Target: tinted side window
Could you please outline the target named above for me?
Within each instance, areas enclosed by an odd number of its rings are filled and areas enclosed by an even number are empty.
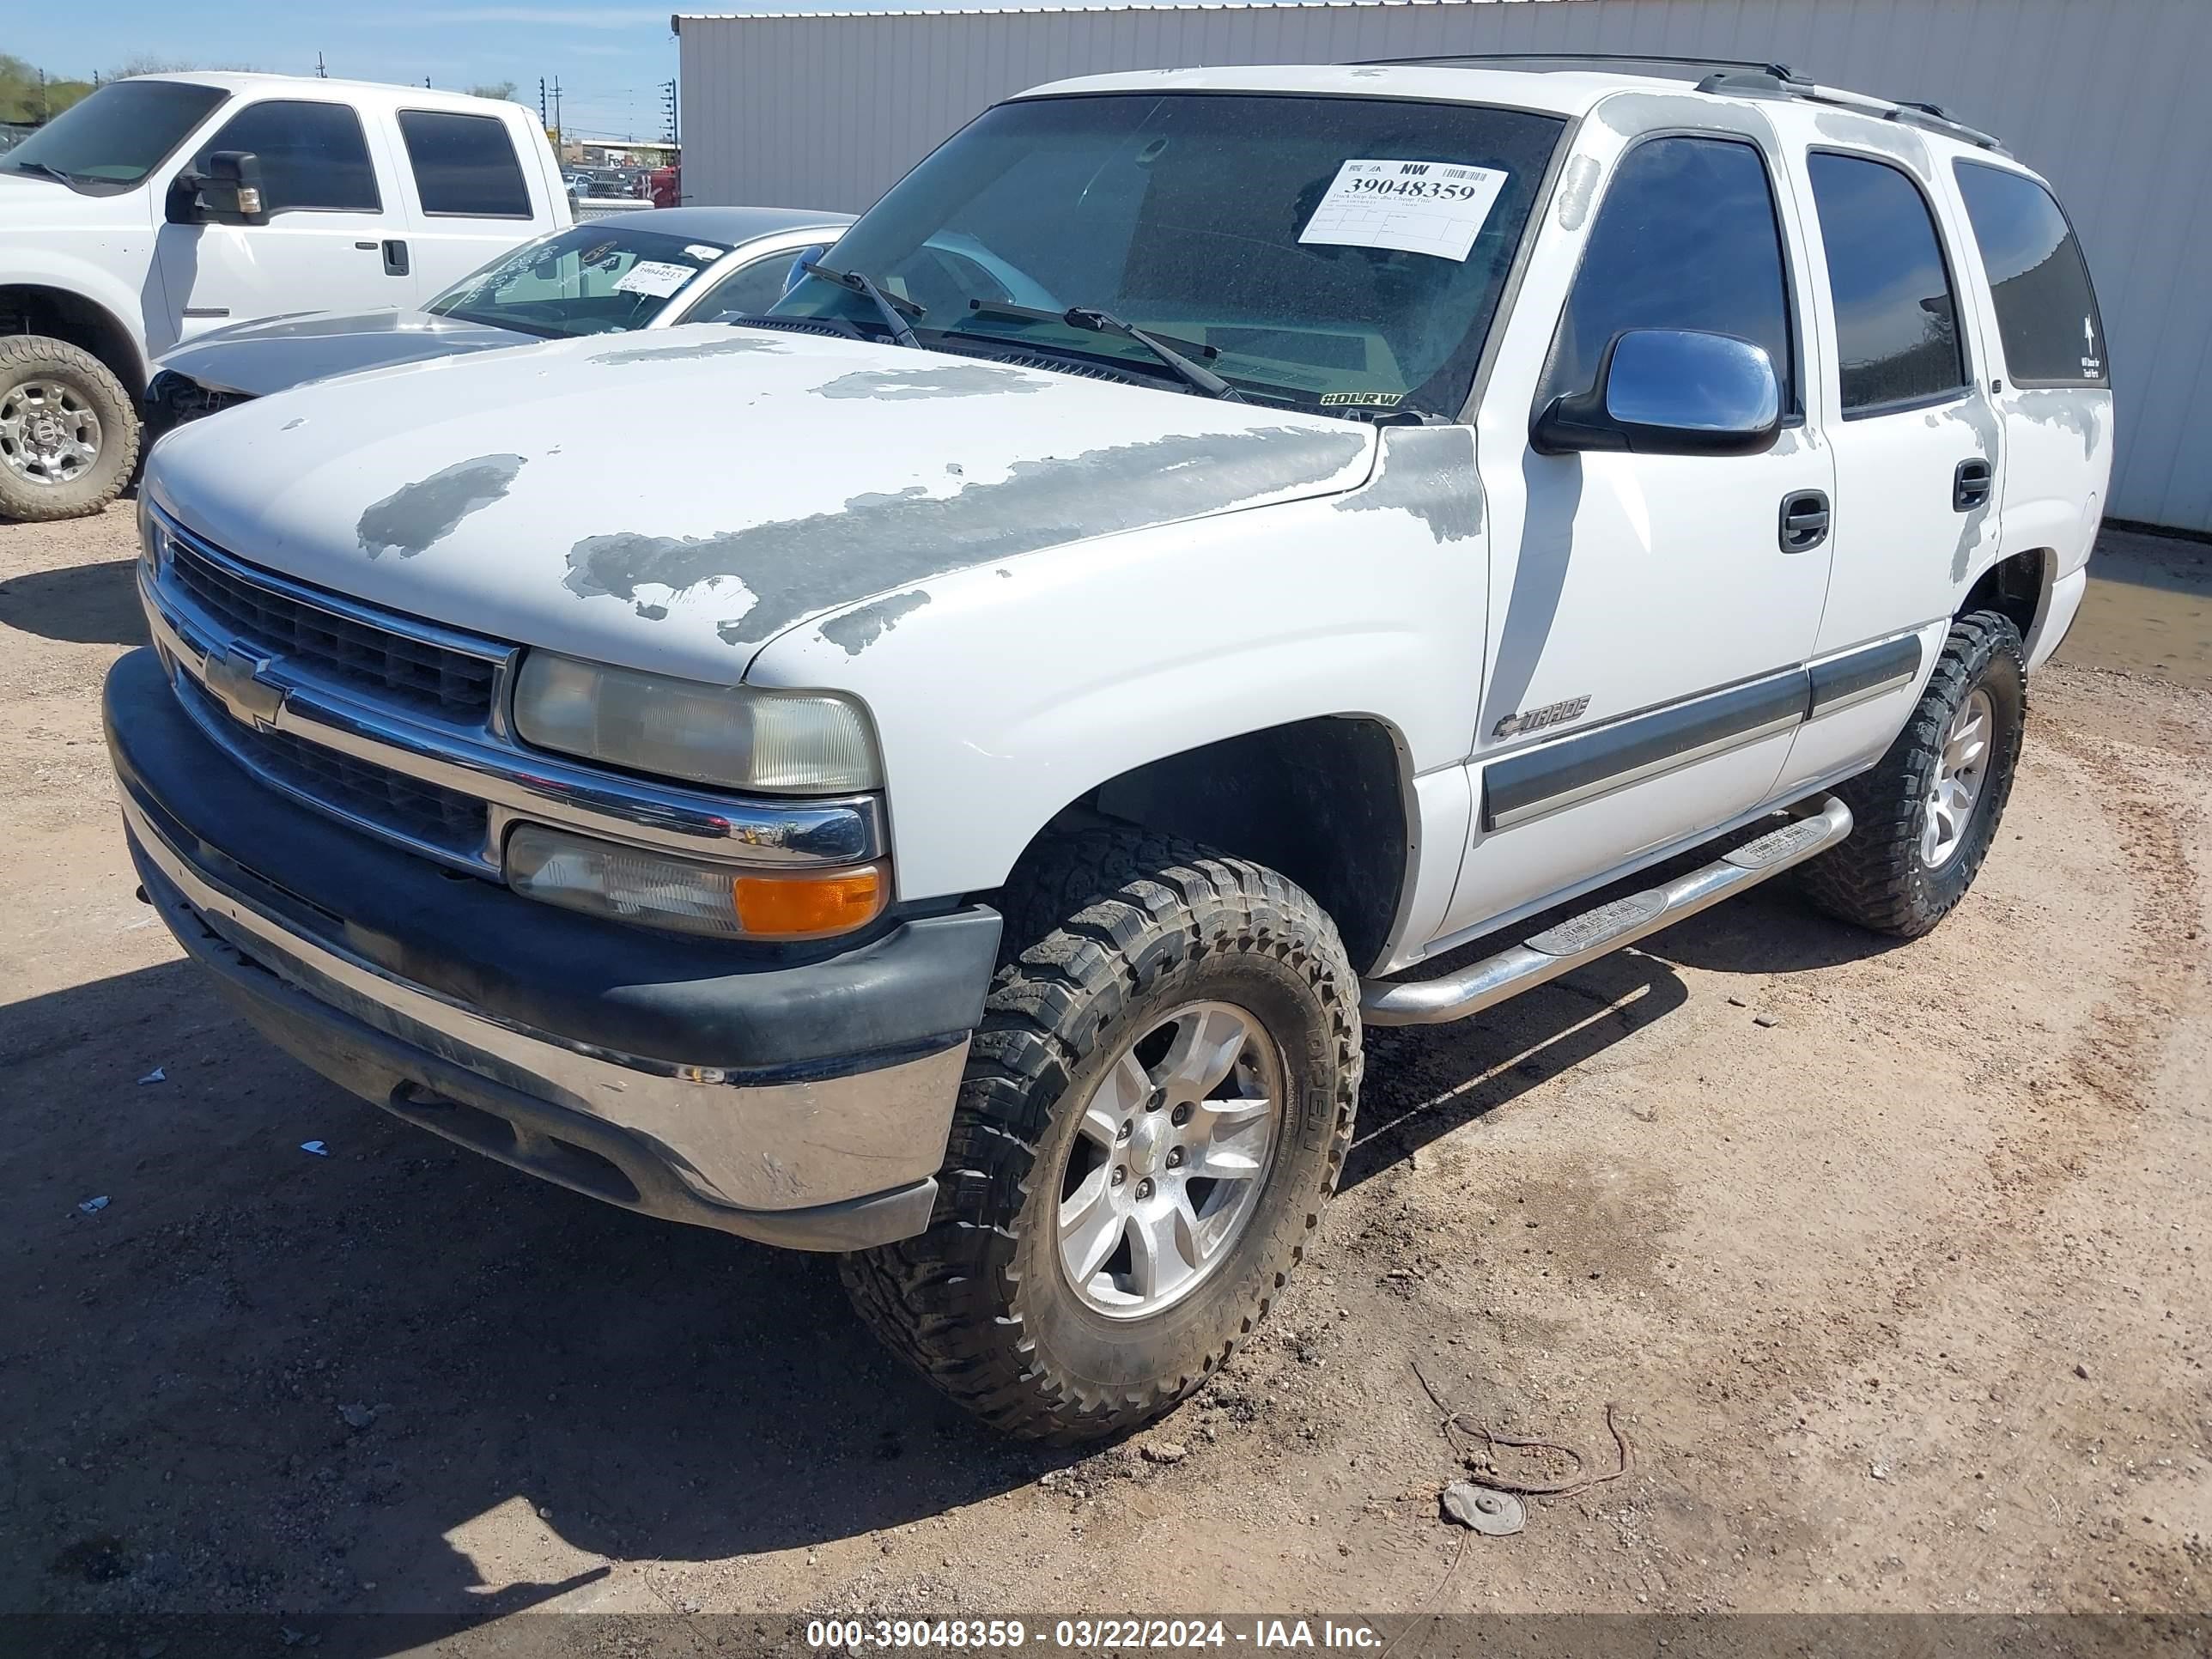
[[[2052,196],[2033,179],[1986,165],[1960,161],[1954,170],[1990,283],[2008,373],[2016,382],[2109,386],[2106,349],[2088,271],[2074,234]]]
[[[526,180],[505,124],[493,117],[403,110],[398,118],[425,213],[529,218],[531,209]]]
[[[1903,171],[1881,161],[1818,152],[1808,157],[1808,167],[1825,247],[1828,279],[1837,319],[1842,409],[1848,413],[1942,394],[1964,386],[1967,378],[1959,336],[1955,299],[1931,213],[1917,186]]]
[[[795,249],[760,257],[726,276],[690,313],[690,321],[714,320],[724,315],[757,315],[764,313],[782,296],[787,277],[798,256]]]
[[[1747,143],[1717,138],[1669,137],[1644,142],[1621,161],[1599,210],[1563,316],[1539,403],[1589,389],[1607,343],[1624,329],[1661,328],[1721,332],[1751,341],[1766,350],[1780,381],[1784,410],[1797,409],[1790,313],[1779,227],[1766,167],[1757,149]]]
[[[216,151],[252,151],[258,159],[263,174],[264,205],[268,211],[304,209],[380,211],[380,197],[361,123],[354,109],[341,104],[301,100],[270,100],[248,106],[224,125],[193,161],[193,170],[205,173],[210,158]]]

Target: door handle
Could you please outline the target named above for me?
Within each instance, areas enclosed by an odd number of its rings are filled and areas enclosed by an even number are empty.
[[[1954,511],[1966,512],[1986,505],[1990,499],[1993,483],[1993,467],[1988,459],[1978,457],[1961,461],[1954,471],[1953,500]]]
[[[391,239],[381,243],[384,270],[387,276],[402,276],[408,275],[410,270],[409,253],[406,243],[403,240]]]
[[[1794,492],[1784,498],[1779,515],[1779,546],[1786,554],[1809,550],[1821,544],[1828,537],[1831,518],[1830,499],[1825,491],[1812,489]]]

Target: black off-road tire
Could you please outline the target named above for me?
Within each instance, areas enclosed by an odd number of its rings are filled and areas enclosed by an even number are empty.
[[[114,374],[89,352],[55,338],[28,335],[0,339],[0,403],[14,387],[31,380],[58,383],[82,399],[97,418],[100,429],[97,456],[83,473],[64,482],[46,483],[23,477],[0,455],[0,517],[31,523],[91,515],[112,502],[132,477],[138,451],[140,426],[131,399]]]
[[[1900,938],[1917,938],[1929,933],[1965,896],[1992,843],[2012,786],[2021,745],[2027,702],[2024,644],[2012,620],[1986,610],[1958,618],[1911,717],[1880,763],[1835,790],[1854,812],[1855,828],[1840,845],[1802,866],[1802,887],[1820,908],[1844,921]],[[1988,693],[1993,712],[1988,769],[1957,848],[1942,864],[1930,869],[1920,848],[1929,793],[1947,732],[1955,714],[1977,688]]]
[[[1346,1157],[1363,1062],[1357,979],[1333,922],[1310,896],[1271,870],[1175,840],[1108,828],[1080,831],[1046,844],[1008,885],[1006,941],[962,1085],[933,1224],[921,1237],[842,1259],[843,1279],[855,1308],[882,1339],[951,1397],[1002,1431],[1025,1438],[1067,1444],[1120,1434],[1164,1412],[1200,1386],[1258,1324],[1305,1249]],[[1286,1111],[1256,1207],[1217,1267],[1186,1297],[1142,1319],[1109,1319],[1079,1298],[1060,1266],[1057,1225],[1061,1177],[1085,1103],[1120,1050],[1180,1005],[1208,999],[1232,1002],[1255,1015],[1283,1054]]]

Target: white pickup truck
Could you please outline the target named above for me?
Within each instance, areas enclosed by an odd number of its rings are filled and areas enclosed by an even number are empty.
[[[946,1391],[1009,1432],[1066,1441],[1126,1429],[1194,1389],[1258,1322],[1312,1238],[1350,1143],[1367,1025],[1462,1018],[1788,868],[1836,916],[1910,937],[1959,902],[1990,847],[2020,755],[2027,681],[2075,616],[2112,465],[2112,396],[2088,272],[2063,212],[2035,175],[1942,113],[1843,94],[1769,66],[1504,69],[1469,62],[1115,75],[1043,88],[991,109],[916,167],[759,318],[395,368],[269,396],[165,438],[148,468],[141,586],[155,644],[118,664],[105,695],[125,819],[146,897],[254,1023],[308,1063],[397,1115],[517,1167],[628,1207],[791,1247],[840,1251],[864,1316]],[[652,415],[649,464],[611,465],[607,428]]]
[[[0,158],[0,516],[40,520],[96,512],[129,482],[138,451],[137,406],[153,358],[208,328],[291,312],[416,306],[510,246],[571,222],[571,207],[545,132],[520,105],[412,88],[252,73],[195,73],[137,76],[106,85]]]

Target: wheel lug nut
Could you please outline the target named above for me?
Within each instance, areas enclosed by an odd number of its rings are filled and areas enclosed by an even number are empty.
[[[1111,1170],[1110,1184],[1115,1188],[1125,1184],[1127,1177],[1127,1171],[1125,1166],[1116,1165]]]
[[[1119,1127],[1116,1135],[1117,1141],[1126,1141],[1130,1139],[1133,1132],[1133,1124],[1131,1121],[1124,1121]]]
[[[1135,1191],[1135,1195],[1138,1200],[1142,1200],[1151,1199],[1154,1189],[1153,1183],[1150,1178],[1145,1178],[1139,1182]]]
[[[1191,1106],[1187,1103],[1176,1106],[1171,1115],[1171,1121],[1177,1126],[1187,1124],[1194,1115]]]
[[[1172,1148],[1168,1152],[1165,1160],[1166,1168],[1174,1169],[1181,1167],[1184,1161],[1184,1155],[1182,1148]]]

